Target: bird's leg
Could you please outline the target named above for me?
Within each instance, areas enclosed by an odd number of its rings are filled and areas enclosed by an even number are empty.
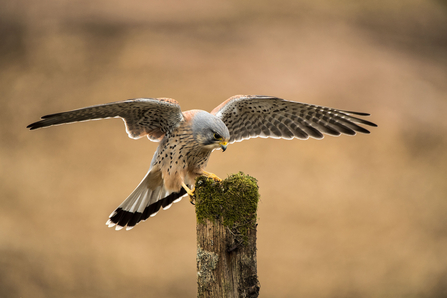
[[[191,189],[183,182],[182,181],[182,186],[188,194],[190,197],[190,203],[194,205],[194,194],[195,188]],[[201,173],[208,178],[212,178],[214,180],[219,182],[223,180],[214,174],[204,171]]]
[[[194,192],[195,188],[192,189],[192,190],[183,182],[182,181],[182,186],[188,194],[190,197],[190,203],[194,205],[195,205],[194,202]]]
[[[202,174],[207,177],[219,182],[223,180],[214,174],[209,172],[203,171],[203,173]]]

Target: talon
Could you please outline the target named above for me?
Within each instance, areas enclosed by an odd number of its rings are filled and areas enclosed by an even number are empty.
[[[194,189],[195,191],[194,187],[192,190],[183,182],[182,181],[182,186],[188,194],[192,200],[193,196],[194,198]]]
[[[203,171],[203,175],[207,177],[207,178],[211,178],[216,181],[219,182],[223,181],[222,180],[222,179],[218,177],[218,176],[214,174],[209,172]]]

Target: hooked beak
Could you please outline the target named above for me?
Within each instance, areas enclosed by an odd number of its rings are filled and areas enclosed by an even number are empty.
[[[224,151],[228,148],[227,147],[228,142],[224,141],[223,141],[219,143],[220,147],[221,147],[223,152],[226,152]]]

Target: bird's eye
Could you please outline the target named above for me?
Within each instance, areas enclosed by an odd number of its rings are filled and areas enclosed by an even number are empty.
[[[214,133],[214,138],[217,140],[222,140],[222,136],[217,133]]]

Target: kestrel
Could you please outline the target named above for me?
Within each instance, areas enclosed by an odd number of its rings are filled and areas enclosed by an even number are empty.
[[[141,98],[93,106],[70,111],[43,116],[41,120],[26,126],[32,130],[44,127],[88,120],[118,117],[124,120],[129,137],[135,139],[147,136],[151,141],[160,142],[151,162],[148,173],[136,188],[109,217],[106,224],[119,230],[125,227],[128,231],[138,223],[156,215],[161,207],[165,210],[188,194],[192,197],[194,192],[193,188],[197,177],[203,175],[220,180],[216,175],[204,171],[211,153],[215,149],[226,150],[228,144],[256,137],[292,139],[323,138],[323,133],[335,136],[342,134],[354,135],[358,132],[366,134],[370,132],[358,124],[373,126],[378,125],[355,116],[368,116],[369,114],[339,110],[331,108],[285,100],[276,97],[248,95],[238,95],[230,98],[215,108],[211,113],[201,110],[182,111],[177,101],[169,98]]]

